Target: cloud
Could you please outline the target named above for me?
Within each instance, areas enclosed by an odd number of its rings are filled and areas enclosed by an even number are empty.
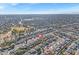
[[[15,6],[19,4],[20,3],[11,3],[12,6]]]
[[[71,14],[79,14],[79,6],[75,6],[64,10],[60,10],[62,11],[62,13],[66,14],[70,13]]]
[[[5,7],[4,6],[0,6],[0,9],[4,9]]]
[[[39,10],[32,10],[31,6],[32,8],[32,5],[35,6],[36,4],[28,4],[30,5],[26,7],[28,8],[23,7],[25,8],[21,9],[16,8],[16,4],[17,5],[20,6],[18,4],[20,3],[12,3],[10,4],[6,4],[0,5],[0,14],[71,14],[69,13],[73,14],[77,14],[75,13],[79,14],[79,6],[76,6],[64,9],[65,8],[59,9],[54,9],[51,7],[50,9],[42,10],[43,9]],[[15,7],[13,7],[14,5]],[[8,8],[9,8],[9,9],[8,10]],[[6,12],[6,10],[7,10],[7,11]]]

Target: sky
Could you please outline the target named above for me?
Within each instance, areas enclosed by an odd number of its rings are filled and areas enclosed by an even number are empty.
[[[70,4],[66,3],[0,3],[0,14],[79,14],[79,4],[75,3],[68,3]]]

